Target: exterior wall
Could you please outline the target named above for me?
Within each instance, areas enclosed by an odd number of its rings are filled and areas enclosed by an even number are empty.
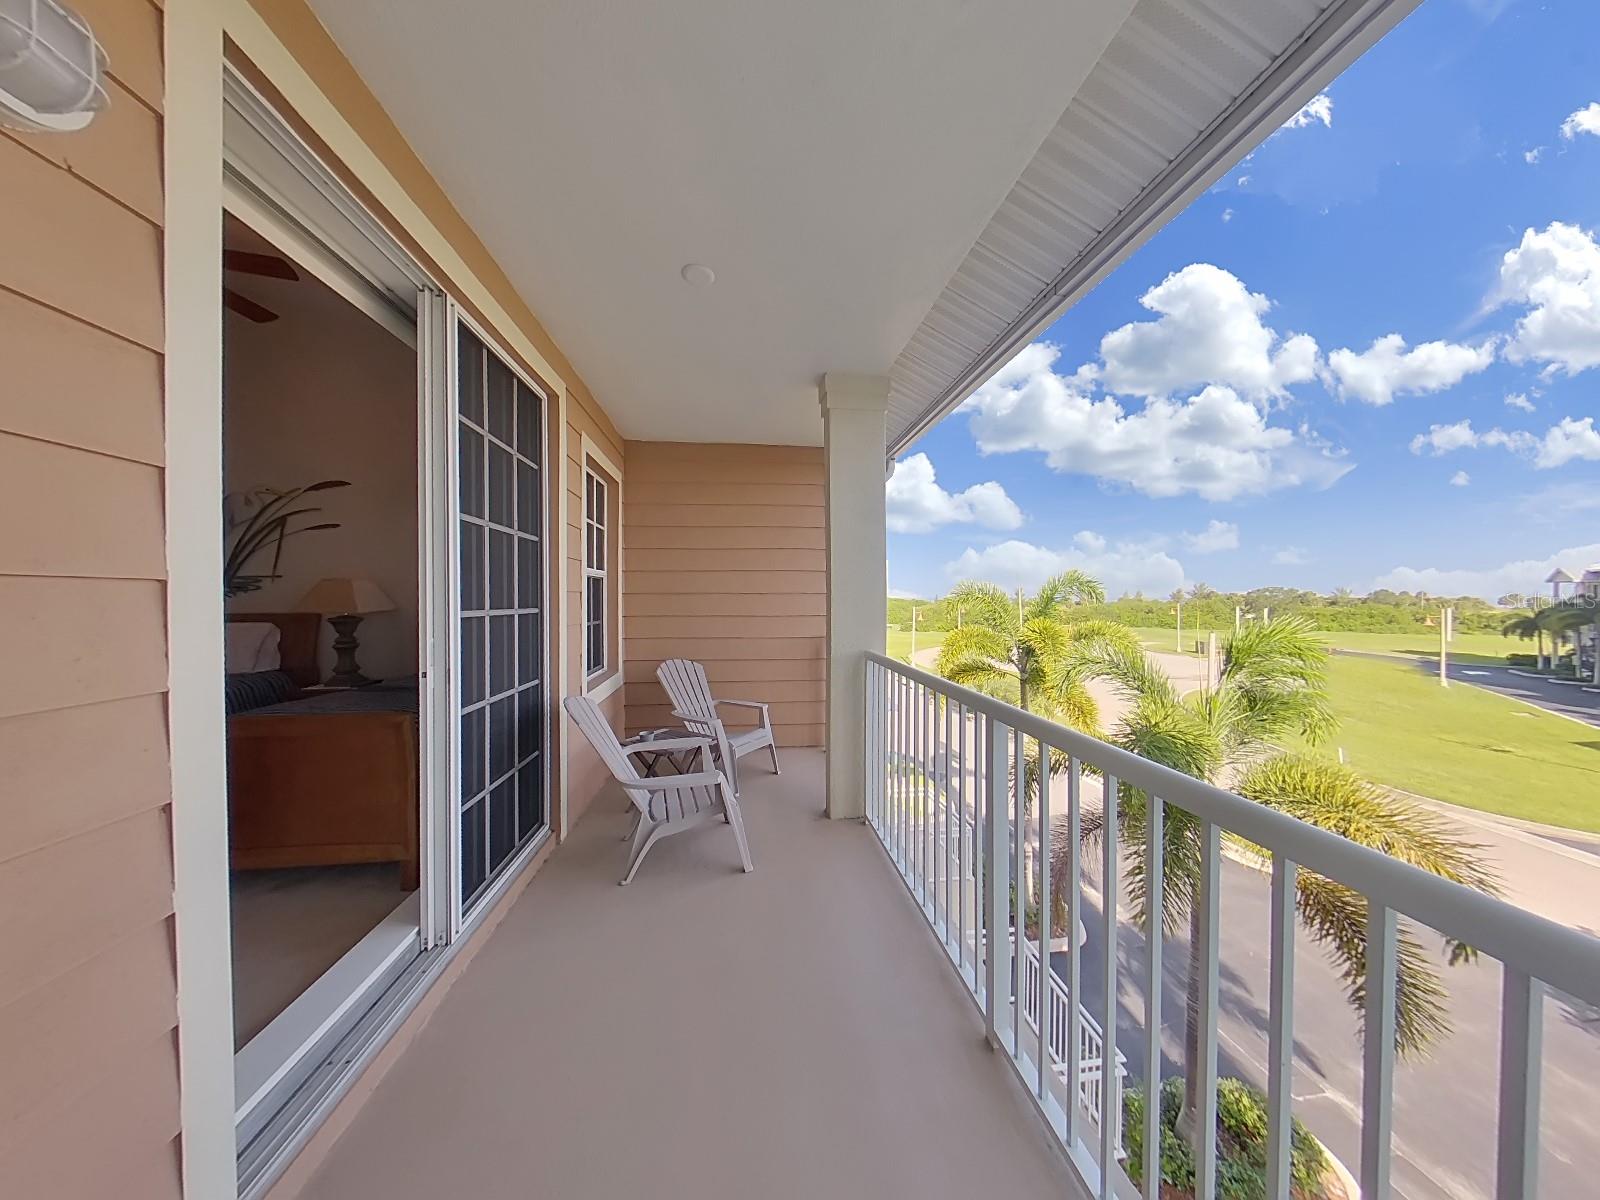
[[[634,442],[627,443],[628,478],[623,512],[625,649],[628,730],[674,725],[654,671],[666,657],[689,657],[703,663],[714,686],[725,697],[768,701],[780,746],[820,746],[824,742],[826,581],[823,451],[818,447]]]
[[[0,912],[12,914],[12,938],[0,990],[0,1196],[172,1198],[179,1195],[179,1109],[166,701],[167,665],[163,507],[162,13],[150,0],[73,0],[108,47],[110,107],[82,134],[52,138],[0,132],[0,357],[7,375],[0,399],[0,757],[6,777],[0,808]]]

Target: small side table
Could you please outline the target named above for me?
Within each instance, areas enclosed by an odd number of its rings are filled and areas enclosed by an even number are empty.
[[[633,755],[639,762],[646,777],[654,777],[660,774],[664,764],[677,774],[689,773],[700,753],[698,749],[665,751]],[[685,729],[669,728],[660,728],[642,731],[624,742],[625,746],[647,745],[654,741],[698,736]]]

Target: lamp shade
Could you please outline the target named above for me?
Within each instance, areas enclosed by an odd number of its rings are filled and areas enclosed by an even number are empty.
[[[298,605],[300,610],[327,616],[379,613],[393,610],[396,606],[378,585],[370,579],[333,577],[322,579],[309,589]]]

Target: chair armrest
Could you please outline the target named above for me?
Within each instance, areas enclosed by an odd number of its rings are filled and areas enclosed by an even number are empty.
[[[731,699],[715,701],[719,705],[727,705],[758,709],[765,712],[769,707],[768,703],[746,700],[740,700]]]
[[[674,718],[688,725],[698,724],[710,727],[720,724],[720,720],[714,716],[710,717],[673,709],[670,715]]]

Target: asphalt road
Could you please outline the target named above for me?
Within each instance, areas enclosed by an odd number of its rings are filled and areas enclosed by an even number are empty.
[[[1588,691],[1580,686],[1524,676],[1503,667],[1447,662],[1447,675],[1451,680],[1470,684],[1534,706],[1600,727],[1600,692]],[[1431,670],[1437,671],[1436,663],[1431,665]]]
[[[1410,1200],[1488,1200],[1494,1193],[1501,968],[1491,960],[1454,968],[1445,965],[1441,942],[1430,930],[1418,933],[1442,971],[1454,1030],[1426,1060],[1400,1064],[1396,1069],[1393,1174],[1395,1195]],[[1340,979],[1324,953],[1301,932],[1296,949],[1294,1113],[1355,1173],[1360,1159],[1361,1049],[1357,1023]],[[1556,1200],[1597,1195],[1600,1142],[1600,1012],[1555,996],[1546,1001],[1541,1194]],[[1266,1087],[1269,891],[1266,876],[1228,860],[1223,867],[1219,1071]],[[1123,922],[1118,935],[1119,987],[1118,1043],[1135,1080],[1143,1076],[1143,936]],[[1187,938],[1166,939],[1163,1076],[1181,1074],[1184,989],[1187,977]],[[1085,1001],[1098,1020],[1104,938],[1098,892],[1090,881],[1083,916],[1089,934],[1081,968]],[[1057,954],[1052,965],[1065,977],[1065,955]]]

